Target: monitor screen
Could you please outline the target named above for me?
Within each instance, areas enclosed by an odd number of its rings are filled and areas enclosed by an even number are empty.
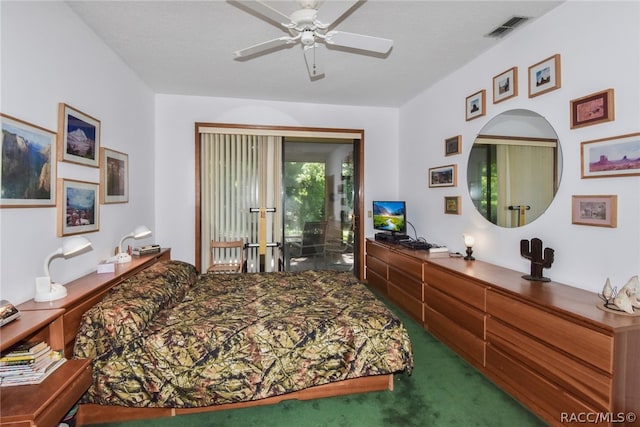
[[[378,230],[387,231],[394,233],[402,233],[406,232],[406,205],[404,201],[373,201],[373,215],[374,229]]]

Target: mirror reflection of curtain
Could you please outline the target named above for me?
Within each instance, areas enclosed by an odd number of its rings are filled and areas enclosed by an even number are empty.
[[[280,208],[280,197],[282,137],[238,134],[201,133],[200,171],[201,177],[201,260],[202,270],[206,271],[209,261],[209,244],[210,240],[225,241],[241,239],[246,243],[259,243],[259,247],[248,250],[246,254],[248,272],[257,271],[262,260],[266,271],[277,271],[280,249],[276,247],[266,247],[265,243],[279,242],[282,231],[281,217],[280,213],[260,212],[250,212],[251,208]],[[260,260],[260,255],[264,255],[264,259]]]
[[[504,179],[498,179],[497,198],[498,196],[497,225],[508,227],[523,225],[532,221],[542,214],[554,197],[555,175],[555,147],[543,146],[501,144],[496,146],[496,164],[498,177],[509,177]],[[520,222],[518,210],[509,210],[509,206],[529,206],[524,215],[524,223]]]

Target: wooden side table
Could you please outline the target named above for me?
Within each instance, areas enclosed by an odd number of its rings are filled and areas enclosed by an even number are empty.
[[[57,426],[60,421],[86,391],[91,383],[91,361],[87,359],[68,360],[40,384],[6,387],[0,388],[0,426],[43,427]],[[53,349],[61,350],[64,345],[62,318],[64,310],[60,309],[29,311],[22,312],[19,318],[0,328],[0,351],[5,351],[18,342],[25,340],[32,341],[46,340]]]

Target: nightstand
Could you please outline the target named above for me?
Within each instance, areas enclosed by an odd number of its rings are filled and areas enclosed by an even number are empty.
[[[87,359],[68,360],[40,384],[8,387],[0,387],[0,425],[5,426],[44,427],[57,426],[59,422],[87,390],[91,383],[91,361]],[[55,349],[62,349],[64,344],[62,317],[64,310],[59,309],[24,311],[19,318],[0,328],[0,351],[5,351],[18,342],[25,340],[30,341],[45,340]]]

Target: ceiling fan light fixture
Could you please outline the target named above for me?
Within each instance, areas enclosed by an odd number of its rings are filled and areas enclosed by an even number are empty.
[[[315,42],[315,36],[313,31],[309,30],[306,30],[301,33],[301,43],[305,46],[312,46]]]

